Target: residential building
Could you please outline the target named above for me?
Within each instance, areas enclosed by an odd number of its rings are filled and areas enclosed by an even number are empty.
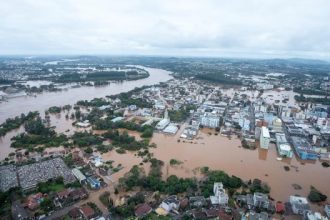
[[[195,197],[190,197],[189,199],[189,203],[191,208],[200,208],[206,206],[207,202],[205,198],[203,197],[205,196],[193,196]]]
[[[255,194],[254,192],[253,199],[253,203],[255,207],[261,208],[268,209],[270,204],[270,200],[269,200],[267,195],[265,194],[256,192]]]
[[[204,127],[214,128],[219,127],[220,119],[220,117],[214,114],[210,113],[205,113],[205,114],[201,116],[201,125],[206,126]]]
[[[289,201],[291,205],[292,209],[292,210],[294,214],[303,215],[307,212],[310,211],[310,207],[308,202],[306,198],[304,197],[294,196],[290,196]]]
[[[263,126],[264,127],[261,127],[260,143],[260,147],[263,149],[267,149],[269,148],[270,136],[268,128]]]
[[[220,182],[216,182],[215,184],[214,182],[213,193],[214,191],[214,196],[210,196],[210,198],[212,205],[226,205],[228,204],[228,200],[229,198],[223,187],[223,184]]]
[[[173,195],[168,197],[164,200],[162,202],[156,210],[155,210],[157,214],[162,215],[166,215],[170,212],[177,212],[180,206],[180,202],[177,198],[177,196]]]
[[[322,213],[309,211],[305,213],[304,218],[307,220],[327,220],[329,219],[321,214]]]
[[[243,131],[248,131],[250,130],[250,126],[251,122],[249,118],[249,116],[246,116],[248,115],[242,116],[241,113],[239,119],[238,123]]]
[[[141,204],[137,205],[137,207],[135,209],[135,216],[139,218],[142,218],[147,215],[151,212],[152,212],[152,207],[146,203]]]
[[[83,205],[80,209],[81,214],[83,215],[85,219],[90,219],[96,217],[96,215],[94,211],[90,206],[86,204],[87,205]]]
[[[326,204],[324,210],[328,218],[330,219],[330,204],[327,205]]]
[[[279,132],[283,132],[282,124],[282,120],[279,118],[277,118],[273,120],[272,125],[272,132],[276,132],[275,133]]]
[[[253,220],[268,220],[269,218],[268,214],[266,212],[262,212],[258,213],[253,211],[250,211],[250,212],[246,214],[246,218],[244,219]]]

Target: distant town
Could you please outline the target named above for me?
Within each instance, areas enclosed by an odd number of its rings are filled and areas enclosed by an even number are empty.
[[[288,219],[325,220],[330,218],[330,63],[316,60],[289,59],[285,60],[258,60],[201,58],[130,57],[105,57],[83,56],[77,57],[0,57],[0,150],[1,154],[0,179],[0,219],[219,219],[245,219],[249,220]],[[46,100],[39,106],[35,105],[39,100]]]

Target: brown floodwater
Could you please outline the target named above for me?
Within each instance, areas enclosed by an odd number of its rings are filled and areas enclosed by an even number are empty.
[[[267,183],[271,188],[270,196],[276,200],[287,201],[290,195],[296,195],[307,196],[311,185],[312,185],[328,196],[330,195],[330,168],[323,168],[319,161],[309,162],[299,160],[295,157],[291,159],[284,159],[278,162],[277,157],[278,157],[275,145],[271,145],[268,151],[263,149],[249,150],[242,148],[239,139],[233,138],[231,140],[226,137],[219,135],[215,135],[214,131],[205,129],[199,133],[198,138],[192,141],[178,142],[180,131],[175,136],[171,136],[155,133],[151,141],[157,144],[157,148],[151,148],[150,150],[154,155],[155,158],[162,160],[165,164],[163,168],[163,177],[166,178],[171,175],[176,175],[180,177],[194,177],[201,178],[201,174],[199,168],[206,166],[214,170],[222,170],[226,172],[230,175],[234,175],[246,180],[257,178]],[[114,160],[114,166],[120,164],[125,168],[111,176],[111,181],[116,184],[119,178],[123,176],[133,165],[138,165],[142,162],[142,158],[138,157],[134,152],[128,152],[125,154],[119,154],[114,151],[102,155],[104,160]],[[181,160],[182,164],[175,166],[171,166],[168,162],[172,159]],[[291,184],[298,184],[303,188],[300,190],[295,190]],[[149,164],[143,164],[142,166],[148,174],[149,171]],[[285,171],[283,166],[289,166],[291,171]],[[213,135],[208,135],[210,131]]]
[[[205,129],[199,133],[198,138],[192,141],[177,142],[184,126],[180,130],[175,136],[171,136],[155,133],[151,141],[157,144],[157,148],[150,150],[156,158],[164,161],[163,173],[164,179],[172,174],[182,177],[202,177],[198,170],[200,167],[207,166],[215,170],[222,170],[231,175],[237,176],[245,180],[256,178],[268,183],[271,188],[271,196],[277,200],[287,201],[290,195],[296,195],[307,196],[311,185],[313,185],[323,193],[330,196],[330,168],[323,168],[319,161],[313,162],[300,161],[295,157],[291,159],[275,160],[278,157],[275,145],[271,145],[269,151],[260,149],[254,150],[248,150],[241,147],[240,140],[233,138],[230,140],[226,137],[219,135],[215,135],[214,131]],[[99,88],[89,87],[84,87],[56,93],[45,93],[41,94],[36,97],[19,97],[0,104],[0,122],[3,122],[6,118],[15,116],[27,111],[36,110],[42,112],[42,117],[45,109],[51,106],[58,105],[73,104],[77,101],[83,99],[89,99],[131,90],[135,87],[154,84],[158,82],[165,81],[171,78],[168,72],[156,69],[146,68],[150,73],[150,77],[146,79],[121,83]],[[119,179],[134,165],[138,165],[142,162],[142,158],[137,156],[135,152],[128,152],[125,154],[119,154],[114,150],[102,155],[103,160],[114,160],[114,166],[121,164],[123,169],[112,175],[108,182],[116,185]],[[56,131],[71,134],[77,130],[86,130],[81,128],[76,128],[72,126],[73,120],[69,120],[65,119],[65,113],[55,115],[51,115],[51,125],[56,127]],[[23,127],[16,130],[12,131],[0,139],[0,159],[4,159],[9,153],[15,151],[15,149],[10,148],[10,138],[18,133],[23,131]],[[295,104],[293,98],[294,92],[280,92],[270,91],[262,95],[270,98],[270,102],[278,98],[273,96],[289,95],[289,104]],[[172,158],[184,162],[180,165],[176,166],[170,166],[169,162]],[[298,184],[303,188],[300,190],[295,190],[291,184]],[[142,166],[148,174],[149,168],[149,164],[143,164]],[[135,132],[128,132],[138,138],[139,134]],[[291,171],[285,171],[283,166],[289,166]],[[230,89],[226,91],[230,94]],[[207,134],[211,132],[212,135]]]
[[[207,129],[199,133],[200,139],[193,141],[193,143],[180,141],[180,143],[177,141],[180,134],[173,136],[167,136],[160,134],[155,134],[152,140],[157,144],[157,148],[152,151],[155,157],[165,162],[164,171],[165,176],[173,174],[182,177],[191,177],[199,175],[195,168],[207,166],[211,169],[224,171],[231,175],[234,175],[246,180],[257,178],[268,183],[271,188],[271,195],[274,199],[279,200],[287,201],[289,196],[297,194],[303,196],[307,196],[311,185],[315,186],[319,190],[329,196],[330,194],[330,168],[323,168],[319,161],[312,163],[303,163],[295,158],[289,159],[284,159],[281,161],[275,160],[278,157],[275,145],[272,145],[268,151],[259,149],[255,150],[249,150],[239,147],[241,145],[240,140],[233,138],[230,140],[226,137],[219,135],[214,135],[214,130],[210,136]],[[176,159],[185,163],[176,167],[169,166],[170,159]],[[303,188],[300,190],[295,190],[291,184],[298,184]],[[289,166],[291,171],[285,171],[283,166]]]
[[[113,82],[108,85],[100,87],[84,87],[74,88],[57,92],[44,92],[35,96],[23,96],[15,98],[8,99],[8,101],[0,103],[0,123],[3,123],[7,118],[12,117],[18,116],[22,113],[27,113],[30,111],[38,111],[42,112],[52,106],[62,106],[68,104],[74,104],[80,100],[89,100],[94,98],[98,98],[129,91],[137,87],[156,84],[160,82],[164,82],[172,79],[169,71],[158,69],[153,68],[141,67],[149,72],[150,76],[147,78],[133,81]]]
[[[44,117],[44,111],[52,106],[62,106],[68,104],[72,105],[81,100],[88,100],[99,97],[104,97],[108,95],[118,94],[122,92],[126,92],[138,87],[149,85],[152,85],[172,79],[169,71],[159,69],[143,67],[145,69],[149,72],[150,76],[147,78],[134,81],[126,81],[114,83],[100,87],[82,87],[65,90],[58,92],[46,92],[33,96],[25,96],[9,99],[5,102],[0,102],[0,124],[4,122],[8,118],[18,116],[22,113],[27,113],[30,111],[39,111],[42,117]],[[65,119],[65,113],[60,114],[51,114],[50,116],[52,126],[56,126],[55,130],[60,133],[71,134],[75,131],[90,130],[88,129],[76,128],[72,126],[73,120],[69,119]],[[25,130],[21,127],[8,133],[4,136],[0,138],[0,160],[6,159],[9,153],[16,151],[14,150],[16,149],[10,148],[11,138],[19,133],[23,132]]]

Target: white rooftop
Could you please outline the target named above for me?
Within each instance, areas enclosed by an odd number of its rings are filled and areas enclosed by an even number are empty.
[[[266,138],[270,138],[270,136],[269,131],[267,127],[262,126],[261,131],[263,137]]]
[[[280,144],[280,146],[279,146],[282,151],[291,151],[291,146],[287,144]]]

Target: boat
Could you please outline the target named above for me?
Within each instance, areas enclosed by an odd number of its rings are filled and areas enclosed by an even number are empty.
[[[277,157],[276,160],[281,161],[282,161],[282,158],[281,157]]]

